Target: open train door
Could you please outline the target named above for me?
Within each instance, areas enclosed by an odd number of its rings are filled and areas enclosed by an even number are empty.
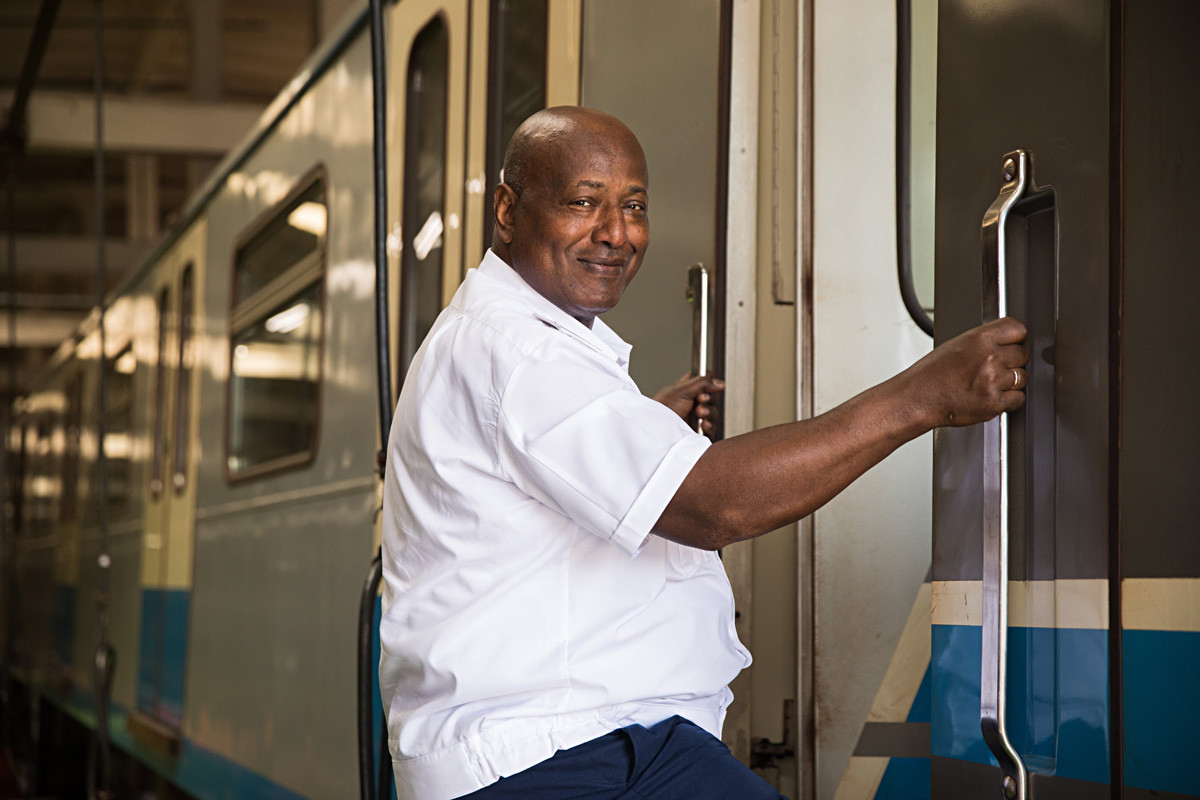
[[[757,88],[731,93],[730,86],[743,71],[757,79],[757,47],[740,50],[733,28],[756,44],[759,33],[757,13],[739,15],[730,0],[689,0],[651,4],[640,0],[584,0],[580,5],[579,104],[615,114],[638,136],[649,162],[651,245],[633,286],[603,320],[633,346],[629,372],[644,393],[651,394],[689,372],[711,373],[728,381],[713,438],[742,433],[754,426],[753,303],[756,271],[754,203],[756,195]],[[750,642],[750,545],[725,548],[723,558],[739,608],[737,631],[744,642]],[[723,737],[738,758],[750,760],[750,713],[748,672],[734,682],[735,700],[727,715]]]
[[[1006,305],[1030,326],[1030,385],[1025,408],[994,424],[939,431],[935,439],[932,667],[932,796],[936,798],[1180,798],[1200,796],[1193,723],[1200,711],[1200,603],[1200,494],[1196,490],[1200,429],[1194,415],[1200,340],[1188,327],[1200,286],[1191,234],[1200,211],[1200,107],[1193,87],[1200,72],[1200,8],[1193,3],[1148,0],[1132,3],[942,0],[939,6],[936,240],[936,339],[943,342]]]

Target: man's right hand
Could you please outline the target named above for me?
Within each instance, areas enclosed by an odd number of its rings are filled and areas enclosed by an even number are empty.
[[[896,448],[938,426],[968,426],[1023,405],[1028,354],[1023,344],[1027,328],[1016,319],[1006,318],[974,328],[941,345],[900,374],[815,417],[746,433],[714,443],[699,459],[658,520],[654,532],[685,545],[713,549],[764,533],[812,513]]]
[[[987,420],[1002,412],[1013,411],[1024,403],[1028,376],[1023,367],[1028,361],[1028,352],[1022,344],[1027,334],[1026,326],[1015,318],[1007,317],[974,328],[940,345],[897,377],[920,412],[926,427],[965,426]]]

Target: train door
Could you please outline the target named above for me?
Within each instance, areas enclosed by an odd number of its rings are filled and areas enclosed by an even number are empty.
[[[649,207],[651,243],[635,282],[603,320],[632,345],[629,372],[644,393],[650,394],[690,372],[712,373],[729,382],[713,438],[744,432],[753,427],[754,361],[737,343],[726,346],[726,329],[747,337],[738,341],[753,350],[753,299],[756,273],[754,213],[757,173],[753,155],[757,134],[757,82],[732,101],[729,88],[734,4],[721,0],[648,3],[637,0],[582,0],[580,14],[579,104],[615,114],[638,136],[646,155],[649,171]],[[726,548],[722,555],[738,606],[737,631],[744,642],[751,643],[751,543]],[[734,700],[727,714],[723,737],[738,758],[750,761],[750,675],[746,671],[733,682]],[[750,242],[747,258],[730,260],[738,269],[726,271],[727,256],[737,235],[731,216],[746,213],[738,242]],[[731,168],[731,125],[743,134],[740,169]],[[744,14],[747,35],[757,42],[758,19],[756,10]],[[757,77],[757,47],[753,47],[753,65],[745,68]],[[740,103],[741,114],[731,110],[731,102]],[[736,204],[728,199],[744,189]],[[747,324],[726,322],[735,316]]]
[[[657,4],[625,0],[586,0],[582,5],[582,60],[579,104],[613,113],[632,129],[643,145],[650,170],[651,245],[636,280],[617,307],[605,315],[605,321],[634,346],[630,372],[644,392],[651,393],[689,371],[692,363],[692,305],[688,302],[689,268],[698,263],[708,270],[714,290],[720,283],[723,252],[724,181],[721,175],[723,137],[721,68],[723,4],[720,0],[695,0],[685,3]],[[720,353],[713,353],[702,366],[706,371],[721,363]],[[680,36],[679,19],[687,18],[686,36]]]
[[[932,797],[1149,798],[1200,797],[1192,726],[1200,705],[1195,673],[1200,653],[1196,478],[1200,429],[1194,418],[1196,336],[1172,332],[1200,296],[1191,230],[1199,210],[1200,117],[1194,91],[1200,16],[1193,3],[1125,3],[941,0],[938,37],[936,322],[939,342],[1004,309],[1029,325],[1030,381],[1025,408],[989,425],[939,431],[935,440],[934,485]]]
[[[195,471],[201,443],[197,441],[198,382],[196,378],[197,339],[203,319],[201,270],[205,262],[205,224],[198,223],[163,257],[154,288],[157,313],[149,429],[150,437],[141,564],[141,630],[137,669],[136,711],[131,714],[131,725],[142,734],[175,740],[182,722],[191,593],[195,497]]]
[[[463,144],[466,140],[469,21],[467,0],[409,0],[396,4],[391,13],[387,48],[390,92],[388,101],[389,249],[397,301],[392,306],[393,353],[397,354],[395,369],[397,385],[434,320],[457,288],[462,275],[467,162]]]

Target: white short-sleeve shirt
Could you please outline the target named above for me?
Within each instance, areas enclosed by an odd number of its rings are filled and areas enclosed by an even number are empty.
[[[732,593],[718,556],[650,535],[651,528],[709,442],[664,406],[642,395],[627,373],[629,347],[598,318],[590,330],[533,290],[490,250],[439,317],[409,369],[390,433],[383,517],[383,601],[380,678],[399,797],[444,800],[467,794],[625,724],[653,724],[678,713],[718,736],[730,695],[727,684],[751,659],[735,635]]]

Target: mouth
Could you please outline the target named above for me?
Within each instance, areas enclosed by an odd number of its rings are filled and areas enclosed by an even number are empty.
[[[624,270],[628,263],[628,259],[621,257],[587,256],[576,259],[588,272],[601,277],[618,277]]]

